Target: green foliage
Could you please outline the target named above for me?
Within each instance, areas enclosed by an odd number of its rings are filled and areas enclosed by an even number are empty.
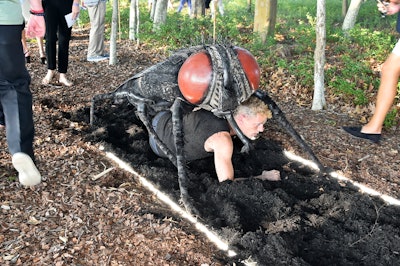
[[[372,71],[365,63],[350,56],[350,54],[346,54],[342,53],[342,60],[341,65],[334,66],[326,70],[326,77],[328,81],[328,88],[332,89],[336,93],[346,98],[350,97],[356,105],[366,105],[369,101],[367,97],[363,91],[369,89],[363,86],[369,86],[369,84],[374,83],[376,79],[372,79],[373,75]],[[361,74],[362,78],[359,78]]]
[[[9,180],[7,181],[14,182],[18,180],[17,176],[10,176],[7,178]]]
[[[398,114],[397,109],[393,109],[389,111],[385,119],[384,123],[384,127],[389,128],[396,124],[397,118],[396,120],[397,114]]]
[[[375,99],[379,83],[379,65],[383,63],[398,38],[395,31],[396,16],[389,16],[382,19],[376,8],[376,1],[370,0],[364,2],[361,6],[355,27],[345,35],[341,28],[343,20],[342,13],[342,0],[331,0],[326,2],[326,57],[325,80],[326,90],[340,98],[340,101],[347,104],[366,105]],[[261,68],[276,69],[286,69],[291,76],[296,77],[296,82],[305,88],[313,88],[314,54],[316,35],[315,29],[316,23],[316,0],[279,0],[275,36],[269,36],[264,44],[253,31],[254,4],[249,11],[246,1],[235,0],[231,1],[224,0],[225,10],[225,17],[217,15],[216,24],[216,40],[226,40],[250,50],[257,59]],[[183,47],[213,40],[214,23],[209,14],[195,19],[189,17],[185,8],[182,13],[176,13],[177,1],[173,1],[175,8],[168,11],[167,22],[155,31],[148,10],[147,1],[141,0],[140,5],[140,21],[139,38],[141,43],[145,43],[150,48],[161,48],[171,51]],[[120,37],[124,39],[128,38],[129,28],[129,0],[122,0],[120,4]],[[112,11],[111,0],[107,9],[107,33],[109,35]],[[388,115],[386,126],[394,125],[396,119],[397,112],[393,112]],[[276,53],[277,46],[285,47],[291,52],[284,56]],[[83,11],[80,18],[82,24],[90,22]]]

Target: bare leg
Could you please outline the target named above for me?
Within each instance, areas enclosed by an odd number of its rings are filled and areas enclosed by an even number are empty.
[[[38,44],[40,58],[43,59],[41,58],[46,58],[46,53],[45,55],[44,48],[43,37],[36,37],[36,40]],[[42,62],[43,64],[46,62]]]
[[[27,64],[28,63],[30,63],[30,56],[29,49],[26,42],[25,30],[22,31],[21,40],[23,48],[23,52],[25,56]]]
[[[385,62],[382,68],[381,75],[381,81],[377,96],[376,106],[376,110],[371,119],[367,124],[363,126],[361,132],[364,133],[369,133],[380,134],[383,126],[384,120],[388,112],[392,106],[393,102],[397,92],[397,87],[398,81],[400,74],[400,56],[393,53],[391,53]]]

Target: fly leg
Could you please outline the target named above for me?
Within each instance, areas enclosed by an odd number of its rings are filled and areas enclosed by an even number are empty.
[[[291,135],[301,148],[310,156],[312,160],[318,167],[320,172],[325,172],[325,168],[316,156],[312,150],[309,146],[293,127],[290,123],[286,118],[284,114],[275,102],[270,98],[268,94],[259,90],[254,91],[254,95],[264,102],[268,106],[271,111],[273,116],[288,133],[290,135]]]
[[[184,134],[183,130],[182,99],[176,98],[172,106],[172,114],[173,132],[176,149],[176,165],[178,172],[178,179],[180,190],[180,194],[181,200],[184,206],[188,212],[194,214],[198,215],[199,213],[192,203],[193,201],[190,197],[188,191],[188,185],[189,185],[187,173],[187,169],[186,162],[184,154],[184,142],[183,140]]]

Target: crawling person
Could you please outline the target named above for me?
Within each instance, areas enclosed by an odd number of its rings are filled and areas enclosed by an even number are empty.
[[[203,109],[199,109],[183,115],[184,149],[184,155],[187,161],[191,161],[208,157],[214,156],[215,169],[219,182],[230,180],[241,180],[244,178],[238,178],[234,179],[234,170],[232,162],[232,158],[234,147],[232,137],[236,135],[233,129],[226,119],[219,118],[209,111]],[[251,140],[255,140],[258,137],[259,133],[264,131],[264,125],[268,119],[273,116],[267,105],[255,96],[251,96],[250,98],[242,103],[234,110],[233,117],[239,128],[245,136]],[[172,115],[171,111],[161,111],[152,119],[152,126],[158,137],[168,148],[174,155],[176,150],[173,132]],[[263,180],[276,181],[280,180],[280,173],[275,169],[270,171],[263,171],[261,175],[254,177]],[[154,153],[161,157],[167,157],[157,145],[154,137],[150,136],[150,145]]]

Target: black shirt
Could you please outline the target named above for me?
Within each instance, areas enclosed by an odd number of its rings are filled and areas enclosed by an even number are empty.
[[[184,149],[185,159],[189,161],[205,158],[213,155],[214,153],[206,152],[204,148],[204,144],[207,139],[215,133],[224,131],[229,132],[230,128],[228,122],[224,119],[218,118],[209,111],[201,109],[200,110],[194,111],[184,115],[183,118]],[[176,156],[176,151],[173,133],[172,118],[171,112],[168,112],[161,117],[157,123],[155,131],[161,140],[171,151]]]

